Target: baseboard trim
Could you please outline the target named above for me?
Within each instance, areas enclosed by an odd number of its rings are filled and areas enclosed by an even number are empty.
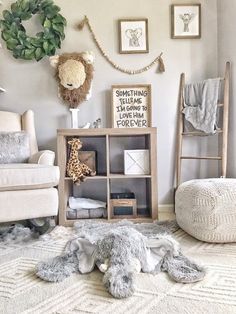
[[[158,212],[161,213],[168,213],[173,214],[174,212],[174,204],[159,204],[158,207]]]

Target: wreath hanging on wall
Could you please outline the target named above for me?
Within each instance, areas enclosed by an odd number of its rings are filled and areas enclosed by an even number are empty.
[[[5,42],[8,49],[12,51],[14,57],[26,60],[31,60],[36,59],[37,61],[41,60],[44,56],[51,56],[55,54],[57,48],[61,48],[61,41],[65,38],[64,29],[66,25],[66,19],[59,13],[60,9],[57,5],[54,4],[52,0],[19,0],[11,5],[11,11],[5,10],[3,12],[3,18],[0,22],[0,24],[2,31],[2,37]],[[34,14],[38,14],[40,22],[43,28],[41,32],[37,33],[35,37],[28,36],[22,22],[30,19]]]

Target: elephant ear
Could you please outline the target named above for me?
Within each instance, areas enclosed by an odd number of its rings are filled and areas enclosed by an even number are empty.
[[[73,253],[77,256],[78,264],[79,262],[78,270],[83,274],[91,272],[94,268],[95,267],[97,252],[96,254],[97,249],[97,245],[93,244],[88,240],[84,238],[79,237],[74,239],[73,239],[68,242],[65,249],[69,254]]]
[[[91,51],[86,51],[82,53],[82,58],[87,62],[85,63],[91,64],[95,63],[94,62],[95,57],[93,52]]]
[[[54,68],[56,68],[58,66],[59,60],[59,55],[54,55],[53,57],[52,55],[49,59],[50,61],[50,65]]]
[[[139,38],[142,36],[142,29],[141,28],[137,28],[136,30],[135,28],[135,32],[138,39]]]
[[[127,29],[125,32],[126,36],[130,39],[132,39],[132,33],[135,32],[131,29]]]

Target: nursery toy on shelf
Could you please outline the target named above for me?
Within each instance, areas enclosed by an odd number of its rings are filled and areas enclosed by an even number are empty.
[[[96,128],[101,128],[101,118],[98,118],[97,120],[93,122],[93,127]]]
[[[68,141],[68,145],[72,146],[71,147],[71,150],[69,159],[67,165],[67,172],[68,176],[72,178],[73,182],[77,184],[78,185],[86,179],[86,176],[94,176],[96,175],[96,171],[94,171],[85,164],[80,161],[78,155],[78,150],[82,148],[82,143],[79,138],[72,138],[74,139]]]
[[[86,124],[82,126],[83,129],[87,129],[90,128],[91,124],[92,123],[87,122]]]
[[[59,95],[62,99],[62,100],[68,104],[70,108],[77,108],[83,101],[88,100],[91,96],[91,84],[93,77],[93,73],[94,69],[92,65],[94,61],[94,53],[86,51],[81,53],[65,53],[61,55],[57,55],[50,57],[50,63],[52,67],[56,68],[56,77],[58,81]]]

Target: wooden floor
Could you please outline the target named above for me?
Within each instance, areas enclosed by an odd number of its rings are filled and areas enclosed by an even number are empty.
[[[173,220],[175,219],[175,215],[174,213],[160,212],[158,214],[159,220]]]

